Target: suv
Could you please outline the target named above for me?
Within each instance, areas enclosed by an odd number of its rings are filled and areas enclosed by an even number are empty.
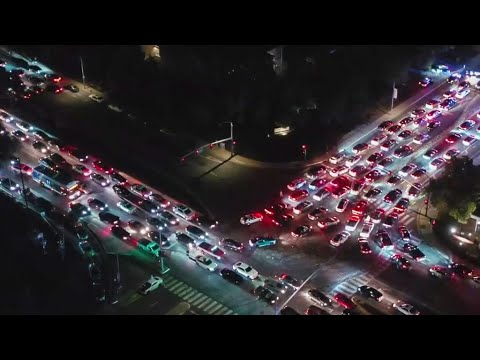
[[[319,291],[315,289],[309,289],[307,293],[310,300],[311,300],[318,303],[322,306],[328,306],[332,304],[332,300],[325,295]]]
[[[365,297],[369,297],[379,302],[383,299],[383,294],[379,291],[372,287],[370,287],[365,285],[360,287],[357,290],[361,295]]]
[[[191,221],[195,216],[195,214],[191,209],[184,205],[180,205],[180,204],[172,207],[172,209],[173,213],[188,221]]]

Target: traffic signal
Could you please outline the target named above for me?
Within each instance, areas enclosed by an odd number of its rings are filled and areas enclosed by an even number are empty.
[[[424,202],[425,205],[429,204],[428,203],[428,199],[425,199]]]
[[[200,151],[197,149],[195,152],[197,156],[200,154]]]
[[[212,143],[209,145],[211,150],[212,149],[213,149],[214,144]]]
[[[436,224],[436,220],[434,219],[430,219],[430,223],[431,225],[435,225]]]
[[[181,160],[181,162],[184,162],[185,161],[185,157],[182,157]]]
[[[234,139],[233,144],[234,145],[238,144],[237,143]]]
[[[302,146],[302,150],[306,150],[307,146],[305,144],[303,145]]]

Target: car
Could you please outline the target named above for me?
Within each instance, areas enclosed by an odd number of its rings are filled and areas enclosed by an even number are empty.
[[[406,227],[407,226],[399,226],[398,231],[402,240],[406,241],[410,241],[411,237],[411,235],[409,231]]]
[[[384,142],[388,137],[387,135],[382,133],[374,137],[370,142],[370,143],[372,146],[376,146],[380,145],[380,143]],[[389,128],[391,126],[390,124]]]
[[[365,187],[365,183],[361,181],[356,181],[352,186],[351,191],[350,189],[350,194],[354,195],[358,195],[364,188]]]
[[[354,302],[346,295],[343,293],[339,292],[335,294],[333,298],[337,303],[347,309],[352,309],[356,306]]]
[[[271,219],[272,223],[277,226],[288,226],[294,218],[293,215],[285,213],[286,214],[278,214],[274,215]]]
[[[93,190],[86,184],[84,183],[79,183],[79,188],[78,188],[81,193],[85,194],[89,195],[88,194],[92,193]]]
[[[352,210],[352,214],[358,216],[363,216],[364,213],[367,207],[367,202],[363,200],[359,200],[355,205]]]
[[[425,259],[425,254],[416,246],[412,244],[408,243],[406,243],[405,245],[404,243],[403,249],[410,257],[416,261],[421,261]]]
[[[360,217],[354,215],[349,218],[345,227],[345,230],[351,232],[355,231],[357,227],[360,222]]]
[[[401,146],[395,150],[393,156],[397,158],[403,158],[413,153],[413,149],[409,146],[408,145],[405,145]]]
[[[330,314],[326,311],[314,305],[310,305],[305,311],[305,315],[328,315]]]
[[[232,265],[233,271],[234,271],[243,276],[251,280],[255,280],[258,276],[259,275],[258,271],[257,271],[249,265],[245,263],[241,262],[238,262]]]
[[[442,158],[435,158],[430,164],[431,167],[435,169],[439,169],[443,167],[446,163],[446,161]]]
[[[302,281],[291,276],[291,275],[285,273],[279,276],[275,276],[275,278],[276,278],[285,285],[293,289],[294,290],[298,290],[302,284]]]
[[[97,173],[93,173],[90,175],[90,179],[97,184],[103,186],[101,187],[105,187],[109,185],[110,183],[110,181],[103,176]]]
[[[117,207],[118,207],[123,211],[129,213],[127,214],[132,214],[136,211],[136,207],[132,204],[126,201],[119,201],[121,202],[117,202]]]
[[[471,279],[471,284],[475,287],[477,288],[480,287],[480,276],[473,276]],[[479,88],[478,86],[477,88]]]
[[[173,215],[173,214],[168,211],[165,210],[160,212],[159,211],[158,215],[160,219],[170,224],[171,225],[175,225],[179,223],[179,219]]]
[[[470,88],[470,83],[467,81],[463,81],[459,83],[457,88],[460,92],[461,90]]]
[[[179,243],[188,248],[195,246],[195,241],[190,237],[184,233],[178,231],[176,232],[171,237],[171,238],[176,240]]]
[[[351,167],[358,163],[362,158],[362,156],[360,155],[355,155],[348,158],[347,159],[345,164],[347,167]]]
[[[378,230],[376,234],[376,240],[379,247],[383,249],[383,248],[388,247],[392,248],[393,246],[393,244],[389,234],[384,230]]]
[[[391,212],[385,217],[382,225],[386,228],[389,228],[393,226],[398,220],[398,214]]]
[[[295,238],[300,238],[306,236],[310,234],[312,230],[312,226],[308,225],[302,225],[298,227],[293,231],[292,230],[291,235]]]
[[[457,95],[457,91],[452,89],[450,90],[449,90],[444,93],[443,92],[443,97],[449,99],[447,98],[452,98],[456,96]]]
[[[195,238],[202,240],[206,239],[208,237],[208,233],[196,226],[192,225],[187,225],[185,229],[185,233],[190,236],[190,237]]]
[[[417,165],[412,163],[410,163],[406,165],[399,171],[399,175],[402,176],[406,177],[407,176],[413,171],[417,168]]]
[[[398,123],[403,127],[404,127],[408,125],[414,121],[416,119],[413,117],[409,116],[404,118]]]
[[[398,138],[401,140],[405,140],[410,137],[411,137],[412,133],[413,132],[409,130],[406,130],[402,131],[399,135],[398,133]]]
[[[424,133],[417,135],[413,140],[414,143],[420,145],[425,143],[426,142],[430,139],[430,137],[427,133]]]
[[[224,238],[219,241],[219,245],[227,249],[228,249],[240,252],[243,251],[244,247],[242,243],[232,239],[228,238]]]
[[[460,153],[460,151],[454,148],[447,151],[443,156],[444,159],[446,160],[450,160],[455,157],[459,155]]]
[[[253,292],[254,294],[257,298],[258,299],[270,304],[275,304],[279,298],[278,297],[278,296],[268,289],[262,286],[259,286],[255,288]]]
[[[432,80],[430,78],[426,77],[425,78],[419,81],[419,85],[424,88],[425,88],[432,84]]]
[[[426,107],[425,105],[426,108],[432,110],[430,109],[435,109],[440,103],[440,101],[435,99],[431,99],[428,103],[427,101]]]
[[[383,299],[383,294],[375,288],[365,285],[362,286],[360,286],[357,290],[359,294],[365,297],[373,299],[380,303]]]
[[[336,207],[336,211],[340,213],[344,212],[348,206],[350,202],[350,200],[346,199],[341,199],[337,205]]]
[[[387,180],[387,184],[391,186],[393,186],[397,184],[402,181],[402,179],[401,177],[397,175],[393,175]]]
[[[402,129],[402,125],[398,124],[394,125],[393,125],[387,129],[387,133],[391,134],[392,135],[396,133]]]
[[[412,305],[405,303],[399,305],[395,303],[394,302],[393,306],[397,311],[404,315],[420,315],[420,311]]]
[[[378,130],[384,131],[391,127],[393,124],[393,122],[391,121],[386,121],[382,122],[378,127]]]
[[[147,199],[152,195],[152,191],[150,190],[145,186],[141,184],[132,184],[130,187],[130,191],[137,195]]]
[[[139,293],[142,295],[146,295],[163,285],[163,280],[161,277],[157,276],[151,275],[149,279],[145,283],[141,285],[137,291]]]
[[[421,191],[422,187],[423,186],[419,183],[414,183],[409,187],[407,195],[412,198],[417,198]]]
[[[402,193],[403,192],[399,189],[394,189],[387,193],[384,198],[384,202],[391,204],[399,198]]]
[[[65,147],[65,145],[61,140],[57,139],[49,138],[46,142],[50,149],[52,149],[58,151],[62,151]]]
[[[456,276],[460,278],[465,278],[470,277],[473,275],[473,271],[467,266],[462,264],[454,263],[453,263],[448,266],[449,270],[450,268],[451,274],[452,276]]]
[[[98,255],[97,254],[93,249],[90,244],[88,240],[88,234],[86,231],[84,226],[80,225],[81,226],[75,226],[74,231],[77,237],[80,241],[78,243],[78,247],[81,253],[87,257],[94,258]]]
[[[350,188],[349,186],[345,186],[343,187],[337,188],[332,194],[333,197],[337,199],[342,197],[347,194],[350,190]]]
[[[107,211],[103,211],[98,214],[99,219],[103,222],[113,225],[115,225],[119,223],[120,222],[120,218],[117,216]]]
[[[472,145],[477,140],[475,135],[470,135],[468,136],[462,141],[463,145],[468,146]]]
[[[213,272],[218,268],[218,264],[213,261],[205,256],[201,255],[196,255],[198,256],[195,256],[194,260],[198,266],[202,268],[211,272]]]
[[[137,204],[139,207],[141,209],[150,214],[156,214],[159,210],[160,208],[155,204],[151,201],[146,199],[144,200],[139,200]]]
[[[363,165],[357,165],[350,169],[349,174],[349,175],[353,177],[357,177],[363,174],[368,169]]]
[[[372,183],[376,181],[382,177],[384,175],[377,170],[372,170],[364,178],[366,183]]]
[[[429,112],[428,111],[427,117],[426,115],[427,120],[432,120],[438,117],[442,114],[440,110],[433,110]]]
[[[48,84],[45,88],[47,91],[55,94],[59,94],[63,92],[64,88],[56,84]]]
[[[388,139],[390,140],[387,140],[383,143],[382,144],[380,148],[381,151],[389,151],[392,147],[396,145],[398,143],[394,140],[392,139]]]
[[[333,238],[330,240],[330,244],[335,247],[337,247],[346,242],[350,236],[351,234],[347,231],[342,231],[342,232],[338,234]]]
[[[130,195],[131,193],[128,189],[121,185],[120,185],[117,184],[112,186],[113,191],[120,197],[126,197]]]
[[[166,207],[170,206],[170,201],[161,195],[157,193],[153,193],[149,195],[149,200],[161,207],[164,208],[168,208]]]
[[[323,175],[326,173],[326,167],[323,165],[319,165],[312,167],[305,173],[306,177],[312,180],[314,180]]]
[[[427,126],[427,130],[430,131],[431,131],[436,128],[440,126],[441,124],[441,122],[437,120],[433,121],[430,121]]]
[[[73,202],[69,203],[70,213],[79,218],[82,217],[90,215],[91,213],[90,209],[89,209],[84,205],[80,203],[76,203]]]
[[[413,110],[411,114],[412,117],[417,118],[423,117],[426,113],[426,110],[422,108],[418,108],[418,109]]]
[[[313,207],[313,203],[309,201],[303,201],[297,205],[293,208],[293,213],[298,215],[306,211],[312,207]]]
[[[408,198],[401,198],[397,203],[394,208],[394,211],[397,213],[402,213],[406,210],[407,210],[410,204],[410,202]]]
[[[172,209],[173,213],[179,216],[185,220],[190,221],[194,219],[196,215],[195,214],[192,209],[191,209],[185,205],[179,204],[172,206]],[[151,193],[151,191],[149,195],[150,197]]]
[[[296,190],[289,195],[289,199],[293,202],[298,202],[306,198],[309,194],[307,190]]]
[[[294,180],[287,185],[288,190],[293,191],[297,190],[301,188],[308,183],[307,182],[304,178],[299,178]]]
[[[93,101],[98,102],[96,103],[100,103],[104,102],[105,99],[101,96],[93,94],[92,94],[88,96],[90,97],[89,98]]]
[[[395,254],[391,256],[391,261],[396,265],[397,269],[402,270],[410,270],[411,268],[411,264],[406,258],[399,254]]]
[[[368,238],[374,227],[374,223],[372,222],[365,222],[362,227],[360,234],[361,237],[364,238]]]
[[[352,153],[355,154],[359,154],[369,149],[369,144],[365,143],[361,143],[356,145],[352,148]]]
[[[25,132],[29,132],[35,129],[34,128],[34,127],[27,123],[28,122],[22,121],[16,121],[15,124],[15,126],[19,128],[21,130]]]
[[[319,305],[324,307],[331,306],[332,304],[332,299],[331,299],[318,290],[316,289],[308,289],[307,294],[308,298],[312,301],[319,304]]]
[[[324,187],[327,183],[328,182],[327,179],[322,178],[318,178],[314,180],[309,184],[309,190],[317,191],[318,190]]]
[[[90,176],[92,173],[92,171],[83,165],[79,164],[77,165],[72,165],[72,170],[84,176]]]
[[[109,176],[110,180],[115,183],[118,184],[123,185],[127,185],[128,183],[127,179],[117,172],[112,172]]]
[[[465,131],[467,131],[471,129],[476,125],[475,121],[471,120],[467,120],[462,123],[462,124],[458,126],[458,130]]]
[[[19,192],[20,190],[20,185],[15,182],[12,180],[6,177],[2,177],[4,178],[0,178],[0,187],[11,192]]]
[[[30,137],[24,133],[23,132],[19,130],[16,130],[11,133],[12,135],[13,136],[21,141],[25,141]]]
[[[380,160],[385,156],[384,154],[380,152],[376,152],[368,157],[366,161],[369,165],[373,165],[374,164]]]
[[[215,245],[209,243],[205,241],[201,241],[197,246],[197,249],[204,254],[212,257],[216,259],[217,260],[222,260],[225,254],[225,253],[222,249]]]
[[[275,238],[266,236],[258,236],[260,237],[256,237],[249,240],[249,245],[252,247],[262,248],[265,247],[276,245],[277,241]]]
[[[193,222],[200,226],[205,227],[203,228],[213,229],[219,225],[219,222],[216,220],[207,215],[197,215],[193,220]]]
[[[62,156],[57,153],[52,153],[49,155],[49,159],[51,159],[57,166],[61,166],[67,164],[67,162]]]
[[[337,164],[344,160],[346,155],[343,153],[337,153],[329,158],[329,162],[333,164]]]
[[[319,217],[327,213],[328,211],[329,210],[324,207],[318,207],[320,208],[316,208],[308,214],[308,218],[313,221],[315,221],[319,219]]]
[[[363,197],[369,202],[374,201],[377,196],[381,194],[382,191],[378,188],[371,188]]]
[[[445,138],[445,142],[450,143],[448,144],[453,144],[455,143],[463,137],[460,134],[456,133],[452,133],[447,137]]]
[[[95,210],[102,211],[106,210],[108,208],[108,204],[105,203],[99,200],[94,198],[91,198],[87,200],[87,202],[90,208]]]
[[[447,79],[447,83],[452,84],[458,83],[459,82],[461,78],[461,74],[455,73],[454,73]]]
[[[378,208],[371,214],[370,219],[373,222],[371,223],[377,224],[381,222],[383,217],[384,217],[385,212],[386,211],[380,208]]]
[[[411,175],[411,177],[417,180],[418,179],[427,173],[426,169],[420,168],[422,169],[418,169],[414,171]]]
[[[225,268],[220,271],[220,274],[222,277],[223,278],[231,283],[238,285],[242,283],[243,281],[243,277],[238,274],[230,269]]]
[[[339,165],[334,168],[330,170],[329,174],[333,177],[337,177],[341,175],[345,174],[350,170],[344,165]]]
[[[2,110],[1,112],[0,110],[0,118],[4,121],[8,123],[11,123],[9,122],[14,121],[14,117],[11,115]]]
[[[318,222],[317,225],[322,229],[326,229],[333,226],[337,225],[341,222],[340,221],[337,217],[329,217],[325,219]]]
[[[96,171],[103,172],[107,174],[114,172],[114,168],[109,165],[105,164],[103,161],[100,160],[94,161],[92,164]]]
[[[76,85],[72,84],[66,84],[68,85],[64,85],[63,88],[70,91],[74,93],[78,93],[80,91],[78,87]]]
[[[14,163],[11,167],[12,171],[30,176],[31,176],[33,171],[32,167],[29,166],[25,164],[19,163]]]
[[[440,151],[434,148],[433,149],[429,149],[423,156],[424,159],[430,159],[437,155],[439,152]]]
[[[466,88],[459,90],[456,95],[455,97],[458,99],[462,99],[466,97],[469,93],[470,95],[470,89]]]
[[[263,220],[263,215],[260,213],[251,213],[244,216],[240,219],[240,223],[243,225],[251,225],[255,223],[260,222]]]
[[[150,229],[148,226],[143,225],[140,221],[136,220],[129,220],[128,223],[128,225],[131,231],[135,233],[139,233],[142,235],[146,235]]]
[[[288,208],[286,204],[282,202],[279,202],[274,204],[269,207],[264,209],[264,212],[268,215],[276,215],[284,213],[287,209]]]
[[[146,220],[148,225],[154,228],[162,230],[168,230],[169,226],[170,225],[166,222],[156,217],[148,217]]]
[[[448,269],[444,267],[436,265],[432,267],[428,270],[428,272],[429,276],[435,278],[446,278],[448,275]]]
[[[365,238],[359,238],[358,242],[359,244],[360,252],[363,254],[371,254],[372,252],[372,251],[367,239]]]
[[[413,128],[417,128],[422,127],[427,125],[427,119],[424,117],[422,117],[415,120],[412,125]]]
[[[446,111],[450,110],[457,105],[457,101],[455,99],[449,98],[450,99],[446,99],[440,103],[439,108],[441,110]],[[458,96],[460,93],[456,95]]]
[[[75,149],[69,149],[68,152],[69,155],[81,162],[84,162],[88,160],[89,156],[81,151],[82,150],[77,149],[73,148]]]

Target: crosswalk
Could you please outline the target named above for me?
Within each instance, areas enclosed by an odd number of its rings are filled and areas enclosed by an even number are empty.
[[[224,305],[202,293],[170,275],[164,275],[164,287],[172,293],[176,295],[204,314],[211,315],[239,315]]]
[[[350,297],[357,292],[358,287],[368,284],[374,277],[368,274],[361,274],[363,275],[356,276],[350,279],[339,284],[328,293],[327,296],[332,297],[337,293],[342,293]]]

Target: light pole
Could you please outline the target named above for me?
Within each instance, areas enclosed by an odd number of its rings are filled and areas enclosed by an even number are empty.
[[[162,246],[162,234],[163,226],[159,226],[159,234],[160,232],[159,241],[159,254],[160,258],[161,274],[164,274],[171,270],[169,269],[171,268],[166,268],[164,264]]]
[[[306,161],[307,157],[307,147],[304,143],[304,145],[302,145],[302,150],[304,157],[304,161]]]
[[[19,159],[18,158],[11,161],[12,166],[18,165],[19,167],[20,174],[22,186],[22,192],[25,203],[26,208],[28,209],[28,203],[26,195],[24,180],[23,175],[22,165]],[[13,169],[12,171],[14,171]]]
[[[81,56],[80,58],[80,62],[81,68],[82,78],[84,89],[86,89],[85,80],[85,76],[84,71],[83,60]]]
[[[234,126],[233,122],[224,121],[219,124],[220,125],[225,123],[230,124],[230,132],[231,150],[231,156],[235,155],[234,154],[234,147],[235,143],[233,134],[233,130]]]

